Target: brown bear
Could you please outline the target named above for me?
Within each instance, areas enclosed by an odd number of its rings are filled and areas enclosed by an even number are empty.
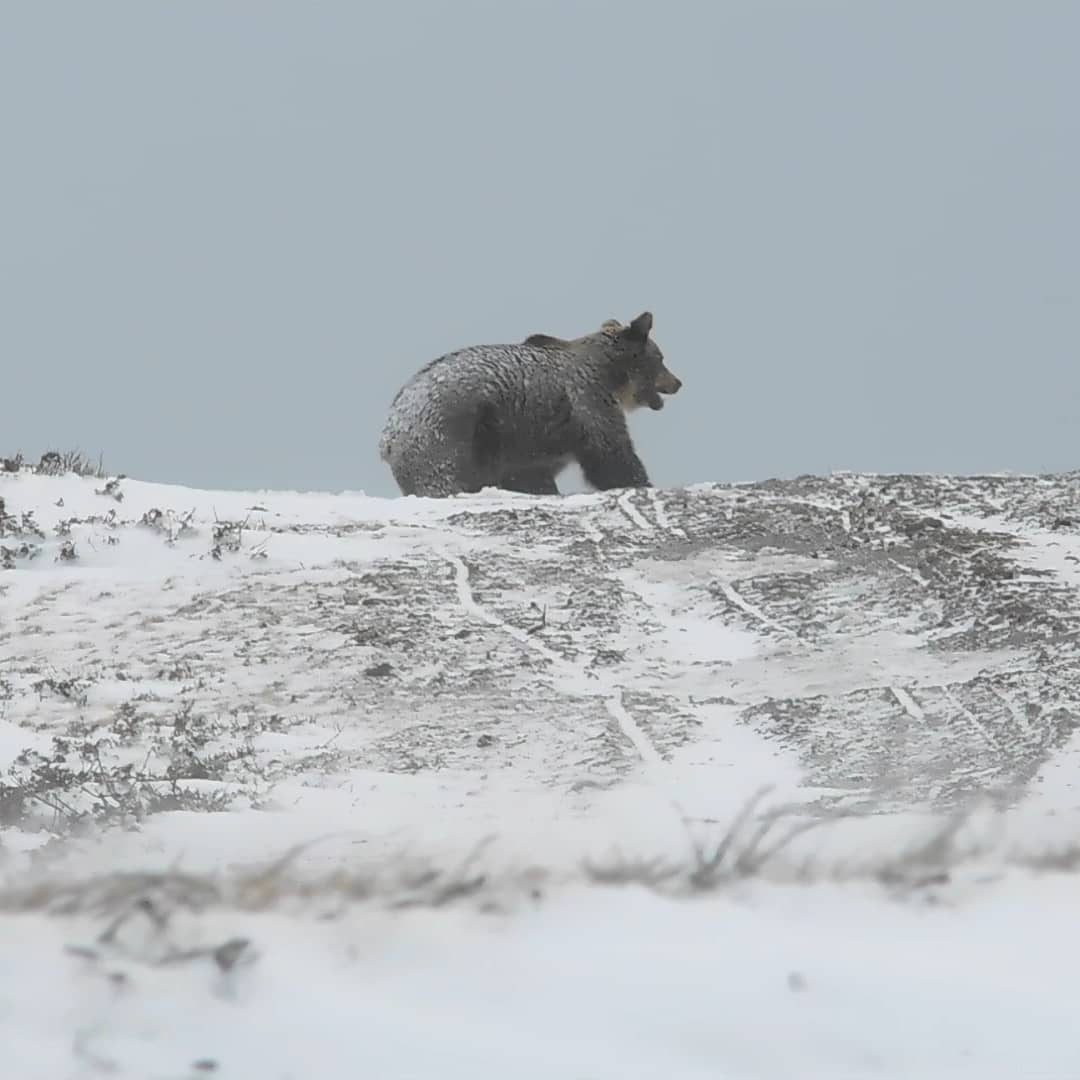
[[[650,335],[653,322],[652,313],[644,312],[627,325],[608,319],[597,332],[572,340],[536,333],[519,344],[470,346],[430,361],[394,397],[378,448],[403,494],[446,496],[494,487],[536,494],[558,494],[556,474],[576,460],[589,484],[597,489],[650,486],[648,475],[632,444],[625,413],[644,405],[658,411],[665,405],[661,396],[677,393],[682,383],[665,365],[663,354]]]

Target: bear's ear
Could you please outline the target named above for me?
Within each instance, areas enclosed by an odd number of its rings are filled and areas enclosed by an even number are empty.
[[[653,317],[651,312],[645,311],[633,320],[627,329],[628,335],[633,338],[638,340],[645,341],[648,337],[653,325]]]
[[[567,341],[545,334],[534,334],[527,337],[523,343],[527,345],[546,348],[562,348],[569,344]]]

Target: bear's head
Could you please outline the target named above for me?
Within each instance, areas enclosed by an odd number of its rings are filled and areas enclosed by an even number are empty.
[[[678,392],[683,382],[666,367],[662,352],[650,335],[653,323],[652,314],[646,310],[625,327],[615,319],[606,320],[601,329],[609,340],[607,352],[614,370],[617,396],[622,407],[628,412],[643,405],[658,411],[664,407],[663,395],[672,395]]]
[[[626,326],[615,319],[605,320],[598,331],[570,340],[546,334],[531,334],[523,343],[538,348],[572,352],[582,357],[601,358],[607,361],[612,387],[621,406],[628,412],[643,406],[656,410],[664,408],[663,396],[677,393],[683,383],[666,367],[662,352],[650,336],[653,318],[650,312],[644,312]]]

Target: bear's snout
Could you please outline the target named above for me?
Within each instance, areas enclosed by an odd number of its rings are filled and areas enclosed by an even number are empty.
[[[661,393],[671,395],[677,393],[680,389],[682,385],[682,381],[667,369],[664,369],[657,378],[655,385],[657,391]]]

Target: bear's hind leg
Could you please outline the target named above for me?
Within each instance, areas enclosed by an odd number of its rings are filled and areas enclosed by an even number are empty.
[[[470,447],[442,447],[442,453],[429,448],[392,462],[391,467],[395,480],[403,495],[411,495],[424,498],[437,498],[477,492],[487,483],[492,484],[477,468]]]

